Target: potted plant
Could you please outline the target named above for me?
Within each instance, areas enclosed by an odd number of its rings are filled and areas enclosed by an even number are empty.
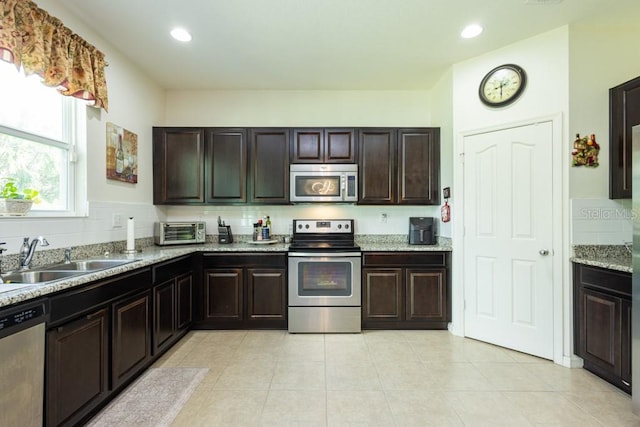
[[[24,216],[29,212],[33,204],[39,202],[39,191],[29,188],[19,189],[14,178],[4,178],[5,183],[0,188],[0,216]]]

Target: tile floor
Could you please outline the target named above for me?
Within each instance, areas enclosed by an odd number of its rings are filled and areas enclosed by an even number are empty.
[[[209,367],[209,372],[176,417],[173,426],[515,426],[640,426],[640,418],[633,415],[630,409],[631,401],[627,395],[583,369],[568,369],[544,360],[476,341],[453,336],[448,331],[366,331],[361,334],[293,335],[283,331],[192,331],[156,363],[153,367]]]

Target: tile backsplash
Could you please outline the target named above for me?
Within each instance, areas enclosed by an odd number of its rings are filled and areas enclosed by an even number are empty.
[[[572,245],[619,245],[632,240],[633,232],[633,213],[630,200],[590,199],[571,199],[571,237]]]

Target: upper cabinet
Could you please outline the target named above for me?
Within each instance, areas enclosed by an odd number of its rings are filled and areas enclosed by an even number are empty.
[[[247,201],[246,183],[247,167],[247,137],[245,129],[214,128],[206,130],[205,164],[206,186],[206,203],[230,203]]]
[[[610,128],[610,174],[609,197],[613,199],[630,199],[632,195],[632,127],[640,123],[640,76],[609,90],[610,110],[609,124]]]
[[[397,204],[428,205],[439,204],[440,147],[439,128],[394,129],[390,128],[359,129],[359,204]]]
[[[297,128],[293,130],[293,141],[291,153],[292,163],[357,163],[356,151],[355,130],[351,128],[339,129],[341,128]]]
[[[204,128],[153,128],[153,156],[154,204],[200,204],[204,202]]]
[[[264,204],[289,204],[289,129],[283,128],[264,128],[262,129],[249,129],[250,145],[249,162],[250,166],[249,177],[249,202]]]

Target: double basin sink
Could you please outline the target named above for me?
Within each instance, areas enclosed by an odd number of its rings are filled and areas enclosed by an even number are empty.
[[[137,261],[139,259],[96,259],[92,260],[80,260],[67,263],[61,263],[48,265],[28,270],[19,270],[6,273],[1,276],[4,283],[0,283],[0,292],[4,292],[18,289],[38,284],[42,284],[110,268],[116,267]]]

